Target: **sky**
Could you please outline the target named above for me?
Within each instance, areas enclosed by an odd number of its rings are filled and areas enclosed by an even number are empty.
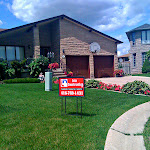
[[[0,0],[0,28],[8,29],[23,25],[29,23],[64,14],[97,30],[115,38],[122,41],[124,43],[118,45],[118,53],[117,51],[118,56],[125,54],[127,54],[130,48],[129,42],[125,32],[135,28],[146,23],[150,24],[150,0],[140,0],[142,1],[136,0]]]

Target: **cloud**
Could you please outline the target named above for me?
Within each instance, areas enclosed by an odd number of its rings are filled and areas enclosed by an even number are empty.
[[[4,24],[3,23],[0,19],[0,25]]]
[[[126,34],[124,34],[126,33],[119,35],[114,38],[121,40],[119,41],[123,41],[123,43],[118,45],[117,46],[117,55],[119,56],[129,53],[130,48],[130,44],[127,38],[126,39]]]

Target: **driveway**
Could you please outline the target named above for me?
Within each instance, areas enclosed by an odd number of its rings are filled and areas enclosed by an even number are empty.
[[[123,77],[117,77],[103,78],[95,78],[95,80],[101,81],[107,84],[114,84],[121,85],[121,86],[127,83],[128,82],[132,82],[136,80],[143,81],[150,85],[150,77],[135,76],[127,76]]]

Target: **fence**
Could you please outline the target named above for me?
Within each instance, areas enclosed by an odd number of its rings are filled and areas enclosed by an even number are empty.
[[[131,74],[130,67],[130,62],[128,61],[129,62],[125,62],[119,63],[119,68],[122,69],[123,69],[124,73],[127,74]]]

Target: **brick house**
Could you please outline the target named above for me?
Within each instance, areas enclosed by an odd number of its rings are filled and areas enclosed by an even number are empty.
[[[131,74],[142,73],[142,67],[144,62],[146,58],[146,51],[147,53],[150,49],[150,24],[145,24],[143,25],[138,27],[127,32],[126,33],[130,43],[130,52],[129,50],[130,56],[130,60]]]
[[[19,60],[24,58],[36,58],[40,55],[47,56],[47,53],[51,51],[55,53],[55,61],[59,63],[61,68],[65,71],[67,67],[73,72],[75,76],[83,76],[87,78],[102,77],[113,76],[114,69],[117,69],[118,62],[117,57],[117,44],[123,43],[116,39],[96,30],[73,19],[65,15],[61,15],[55,17],[39,21],[21,26],[3,31],[0,32],[0,56],[9,61],[16,59]],[[98,45],[99,49],[98,51],[91,51],[91,45],[95,44]]]

